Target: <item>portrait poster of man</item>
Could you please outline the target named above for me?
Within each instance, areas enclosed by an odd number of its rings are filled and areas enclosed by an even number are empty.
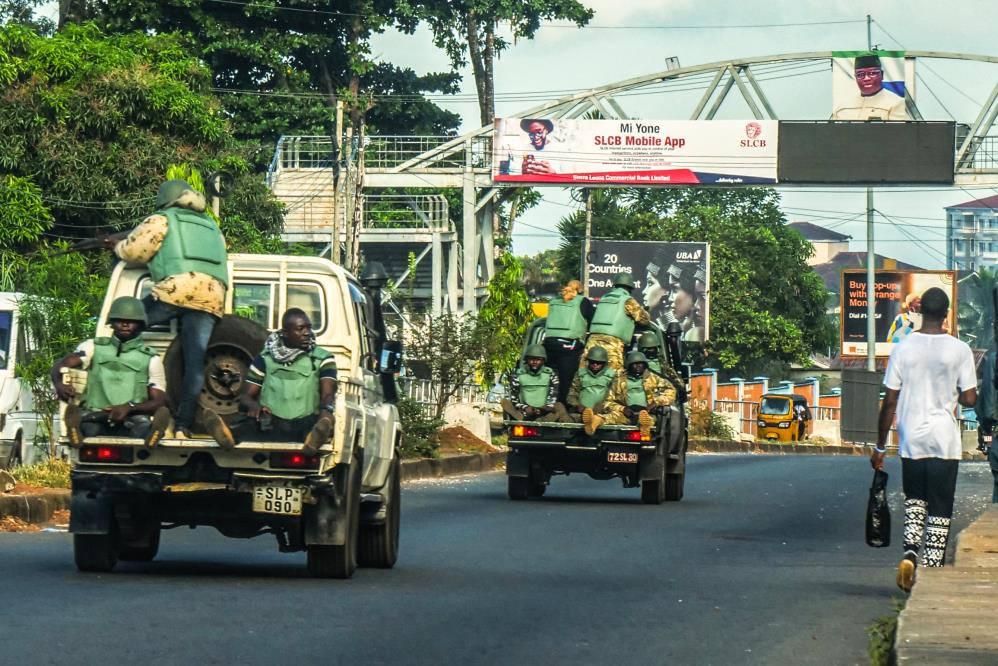
[[[910,120],[905,101],[906,94],[913,98],[914,60],[906,61],[903,51],[833,51],[832,83],[833,99],[832,120],[864,121],[869,120]]]
[[[533,118],[517,119],[513,118],[496,121],[503,126],[497,128],[497,136],[502,136],[502,144],[499,150],[499,173],[503,175],[522,176],[545,176],[560,173],[564,138],[556,128],[555,121],[543,118]]]
[[[708,243],[643,241],[592,241],[589,263],[589,296],[597,299],[612,288],[614,276],[620,272],[629,270],[635,277],[635,297],[640,299],[654,322],[664,329],[672,322],[677,322],[683,332],[682,339],[687,342],[703,342],[709,339],[710,250]]]

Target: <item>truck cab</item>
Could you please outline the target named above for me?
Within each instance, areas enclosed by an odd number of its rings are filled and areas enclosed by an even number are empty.
[[[206,436],[183,439],[165,438],[148,450],[136,439],[108,437],[88,438],[80,449],[72,451],[72,531],[77,565],[82,570],[110,570],[117,560],[147,560],[155,557],[161,529],[183,525],[214,527],[228,537],[246,538],[268,533],[275,535],[282,551],[307,551],[309,572],[316,576],[348,578],[357,565],[391,567],[397,558],[400,502],[398,447],[401,435],[397,409],[394,376],[400,359],[388,342],[380,314],[380,294],[331,261],[314,257],[231,254],[225,316],[218,322],[208,344],[205,383],[198,404],[229,420],[238,414],[238,402],[250,362],[261,350],[269,331],[278,329],[283,312],[292,306],[305,310],[312,322],[317,345],[334,355],[338,370],[334,433],[315,457],[302,453],[302,442],[243,442],[227,451]],[[147,268],[120,263],[114,269],[98,320],[97,335],[111,335],[107,317],[112,301],[121,296],[145,297],[152,285]],[[164,357],[169,402],[178,403],[183,364],[176,320],[167,326],[147,328],[143,339]]]

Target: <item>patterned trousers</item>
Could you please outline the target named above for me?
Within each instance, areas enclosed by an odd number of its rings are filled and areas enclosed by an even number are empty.
[[[953,508],[959,461],[936,458],[914,459],[902,458],[902,472],[905,507],[903,544],[906,556],[914,558],[918,556],[924,538],[921,566],[938,567],[944,565]]]
[[[586,358],[590,350],[594,347],[599,346],[605,349],[608,355],[609,360],[608,365],[615,370],[622,371],[624,366],[624,342],[618,338],[604,334],[590,334],[587,339],[584,353],[583,353],[579,363],[579,368],[585,368],[587,363]]]

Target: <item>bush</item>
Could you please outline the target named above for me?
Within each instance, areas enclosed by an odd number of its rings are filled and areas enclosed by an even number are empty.
[[[10,471],[17,483],[37,487],[60,488],[70,488],[70,462],[54,458],[49,458],[43,461],[26,466],[17,467]]]
[[[397,404],[402,429],[401,452],[403,458],[436,457],[439,444],[437,437],[437,432],[444,424],[444,419],[433,417],[429,409],[420,403],[408,398],[401,398]]]
[[[737,440],[737,435],[722,415],[707,409],[691,409],[689,419],[690,436],[724,440]]]

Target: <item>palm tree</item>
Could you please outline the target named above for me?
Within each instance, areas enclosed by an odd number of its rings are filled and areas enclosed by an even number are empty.
[[[995,291],[998,286],[998,271],[985,268],[981,268],[958,282],[958,303],[957,314],[959,337],[973,348],[989,350],[993,348],[995,337],[994,331],[995,315],[994,303]]]

